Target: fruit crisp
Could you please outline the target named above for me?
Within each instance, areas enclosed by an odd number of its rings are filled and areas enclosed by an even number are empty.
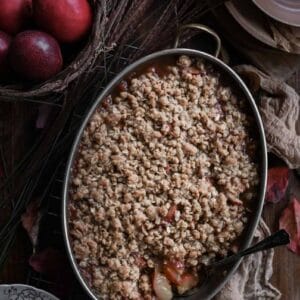
[[[106,299],[172,299],[171,284],[181,294],[198,283],[197,270],[219,257],[226,256],[232,244],[241,234],[247,222],[247,205],[255,196],[258,183],[258,166],[255,160],[256,144],[251,136],[254,120],[246,112],[246,101],[235,95],[214,68],[200,59],[183,56],[166,67],[167,72],[159,74],[154,67],[121,83],[117,92],[107,97],[96,111],[84,131],[72,172],[71,192],[68,207],[69,215],[68,219],[73,253],[83,276],[97,296]]]

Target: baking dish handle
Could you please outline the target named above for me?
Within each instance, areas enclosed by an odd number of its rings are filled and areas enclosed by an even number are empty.
[[[217,33],[215,31],[208,27],[204,25],[195,23],[190,23],[192,24],[188,24],[180,26],[178,30],[176,38],[174,44],[174,48],[177,48],[179,43],[180,37],[184,29],[196,29],[209,34],[215,39],[216,43],[216,49],[213,56],[218,57],[221,49],[221,40]]]

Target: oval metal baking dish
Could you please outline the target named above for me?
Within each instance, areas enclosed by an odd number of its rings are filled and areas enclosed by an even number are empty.
[[[219,59],[217,57],[219,53],[221,44],[219,38],[215,32],[204,26],[199,24],[190,24],[182,27],[181,29],[192,28],[208,32],[216,39],[217,44],[217,48],[215,52],[216,57],[201,51],[191,49],[177,48],[179,35],[176,40],[174,49],[169,49],[156,52],[140,59],[127,67],[118,75],[114,78],[97,99],[82,123],[72,147],[67,166],[65,177],[63,195],[63,231],[67,250],[73,269],[81,284],[92,299],[98,299],[86,282],[79,269],[73,254],[68,231],[68,212],[69,184],[72,172],[71,171],[84,129],[98,106],[107,96],[113,92],[121,81],[137,70],[141,70],[145,66],[172,57],[177,57],[184,54],[193,57],[201,58],[213,65],[215,69],[228,78],[233,85],[232,88],[242,94],[244,99],[248,102],[249,108],[255,120],[256,125],[257,139],[259,146],[259,156],[258,160],[260,181],[258,191],[249,221],[241,239],[241,250],[249,246],[251,242],[262,212],[267,176],[267,151],[263,125],[257,108],[254,99],[243,81],[231,68]],[[221,289],[238,267],[240,261],[231,266],[224,272],[219,272],[212,277],[207,279],[205,284],[201,285],[197,293],[183,299],[211,299]]]

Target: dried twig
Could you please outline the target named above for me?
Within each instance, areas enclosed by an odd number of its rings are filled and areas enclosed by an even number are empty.
[[[8,221],[0,230],[0,264],[4,261],[8,250],[11,246],[15,232],[20,220],[21,215],[27,204],[37,192],[37,187],[47,190],[49,184],[48,175],[54,172],[53,166],[57,166],[67,157],[71,144],[81,122],[77,115],[83,115],[87,112],[104,85],[127,64],[145,54],[165,47],[171,44],[177,27],[180,24],[197,21],[207,8],[205,1],[192,0],[188,1],[182,0],[157,1],[151,0],[92,0],[95,10],[95,23],[93,32],[87,44],[72,64],[54,79],[28,91],[16,90],[10,87],[0,88],[0,99],[7,101],[15,100],[47,103],[51,102],[58,106],[59,112],[54,120],[42,134],[21,162],[11,173],[0,190],[14,182],[18,183],[15,187],[13,196],[15,205]],[[127,57],[126,63],[120,57]],[[133,42],[136,47],[130,46]]]

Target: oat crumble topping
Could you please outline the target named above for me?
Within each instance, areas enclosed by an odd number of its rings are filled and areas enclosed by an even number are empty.
[[[69,225],[74,255],[85,278],[96,294],[105,299],[153,299],[152,276],[154,268],[159,260],[171,257],[183,262],[186,268],[194,271],[218,257],[227,255],[232,244],[241,233],[247,221],[245,202],[249,202],[254,198],[258,182],[258,167],[253,158],[256,146],[248,131],[254,123],[244,110],[245,101],[232,93],[231,89],[221,82],[220,77],[209,65],[198,59],[181,56],[173,66],[168,66],[169,73],[159,76],[154,69],[131,79],[121,86],[122,90],[97,109],[83,134],[73,171],[69,204]]]

